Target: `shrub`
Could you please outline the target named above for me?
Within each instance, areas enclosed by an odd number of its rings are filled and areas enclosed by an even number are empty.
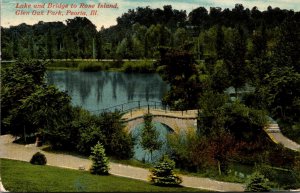
[[[145,60],[141,61],[126,61],[123,65],[123,71],[127,73],[135,73],[133,72],[140,73],[148,73],[155,72],[155,70],[153,66],[153,61],[150,61]]]
[[[38,165],[45,165],[47,163],[47,159],[46,159],[45,155],[39,152],[35,153],[32,157],[30,161],[31,164]]]
[[[182,181],[182,179],[178,176],[173,173],[173,170],[175,166],[175,162],[171,160],[166,156],[165,155],[155,167],[149,171],[151,172],[150,178],[150,182],[151,182],[156,185],[165,186],[175,186],[179,185]]]
[[[106,158],[105,150],[102,144],[98,142],[95,146],[91,148],[92,152],[90,158],[92,161],[93,162],[91,168],[90,167],[90,171],[92,174],[103,175],[108,175],[109,173],[109,168],[108,164],[109,164],[107,156]]]
[[[258,192],[268,192],[272,189],[268,186],[267,182],[269,181],[263,175],[257,172],[254,172],[249,179],[249,181],[247,182],[245,191]]]
[[[79,71],[89,72],[93,72],[100,71],[107,69],[107,68],[104,63],[95,62],[91,62],[87,63],[85,62],[83,62],[79,64],[78,67]]]

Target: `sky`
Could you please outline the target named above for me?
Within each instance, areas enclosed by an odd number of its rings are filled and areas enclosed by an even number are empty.
[[[195,8],[202,6],[209,10],[210,7],[233,8],[236,3],[243,4],[244,7],[250,9],[255,6],[257,6],[259,10],[266,10],[269,5],[273,7],[273,8],[278,7],[282,9],[292,9],[295,11],[300,11],[300,0],[1,0],[1,26],[6,27],[18,25],[22,23],[26,23],[31,25],[39,22],[40,21],[48,22],[53,21],[63,21],[76,17],[74,16],[70,16],[62,15],[64,16],[42,15],[31,15],[32,9],[24,9],[16,8],[17,2],[19,5],[24,3],[31,4],[45,4],[51,3],[55,4],[59,3],[68,4],[76,3],[78,6],[80,3],[93,4],[103,3],[118,4],[118,9],[96,9],[98,12],[97,16],[92,16],[88,15],[87,18],[91,20],[97,27],[99,30],[103,25],[105,28],[117,24],[116,18],[127,12],[130,9],[134,9],[138,7],[143,7],[150,6],[150,8],[163,8],[164,5],[171,5],[173,9],[184,10],[188,13]],[[16,15],[16,10],[21,10],[30,12],[30,15]],[[74,11],[85,11],[85,9],[70,9],[69,8],[62,10],[64,14],[67,9]],[[87,13],[89,14],[91,9],[86,9]],[[56,9],[57,11],[62,9]]]

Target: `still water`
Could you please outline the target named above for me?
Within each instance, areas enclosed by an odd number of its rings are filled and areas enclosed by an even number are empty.
[[[168,91],[169,87],[161,78],[158,74],[145,74],[137,73],[131,74],[119,72],[91,72],[69,71],[47,71],[47,83],[56,85],[60,90],[65,91],[72,97],[72,105],[79,106],[92,112],[122,104],[135,101],[141,101],[141,105],[145,105],[151,101],[161,101],[164,94]],[[169,128],[159,123],[153,123],[156,129],[159,133],[159,140],[164,144],[160,150],[153,153],[152,162],[158,160],[162,154],[167,153],[166,138],[166,134],[171,132]],[[143,125],[141,124],[132,130],[132,135],[137,138],[137,142],[134,148],[135,152],[134,157],[139,160],[143,160],[150,161],[149,153],[144,151],[139,144],[138,140],[140,140],[140,133]],[[127,108],[131,108],[130,105],[135,105],[138,103],[127,104]]]
[[[66,91],[72,98],[73,105],[80,106],[90,111],[94,111],[134,101],[141,101],[145,104],[148,101],[161,101],[162,97],[169,89],[168,85],[164,82],[158,74],[125,73],[119,72],[90,72],[68,71],[47,71],[47,80],[48,84],[54,84],[61,90]]]

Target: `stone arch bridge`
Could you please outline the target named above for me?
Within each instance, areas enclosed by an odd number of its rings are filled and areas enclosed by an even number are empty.
[[[167,126],[177,133],[191,129],[197,129],[197,124],[198,110],[176,111],[171,111],[166,107],[162,106],[161,102],[149,101],[144,102],[140,101],[134,101],[132,102],[126,103],[105,109],[99,110],[101,112],[117,110],[122,112],[126,112],[122,117],[126,125],[125,129],[129,132],[139,124],[144,122],[143,115],[150,112],[153,116],[153,122],[159,122]],[[300,145],[284,136],[281,131],[277,123],[272,121],[263,128],[273,142],[283,144],[287,148],[291,149],[295,151],[300,151]]]
[[[129,112],[123,115],[124,123],[125,121],[126,125],[125,129],[129,132],[138,125],[144,122],[143,116],[147,113],[151,113],[153,117],[153,122],[158,122],[168,126],[171,129],[175,132],[179,132],[183,130],[184,131],[190,129],[195,129],[196,131],[197,125],[197,117],[198,113],[197,110],[178,111],[174,111],[159,109],[141,108]]]

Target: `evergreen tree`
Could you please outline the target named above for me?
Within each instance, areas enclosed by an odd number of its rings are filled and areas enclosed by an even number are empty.
[[[267,184],[268,180],[261,174],[257,172],[256,172],[252,174],[248,182],[247,182],[245,191],[258,192],[267,192],[271,191],[271,189]]]
[[[92,174],[103,175],[108,175],[109,173],[109,162],[107,156],[106,158],[105,150],[102,144],[98,142],[95,146],[91,148],[92,152],[90,156],[90,158],[92,161],[93,162],[91,168],[90,167],[90,171]]]
[[[150,178],[150,182],[151,182],[156,185],[167,186],[174,186],[179,185],[182,181],[182,179],[180,177],[173,173],[173,171],[175,167],[175,163],[174,161],[169,159],[167,156],[163,156],[159,163],[152,169],[150,171],[151,173]]]
[[[141,142],[140,142],[143,149],[148,150],[150,153],[150,157],[152,162],[152,155],[153,151],[159,150],[161,148],[162,144],[158,139],[159,138],[159,134],[155,129],[155,128],[152,123],[152,115],[150,114],[145,114],[144,117],[144,125],[141,136]]]

